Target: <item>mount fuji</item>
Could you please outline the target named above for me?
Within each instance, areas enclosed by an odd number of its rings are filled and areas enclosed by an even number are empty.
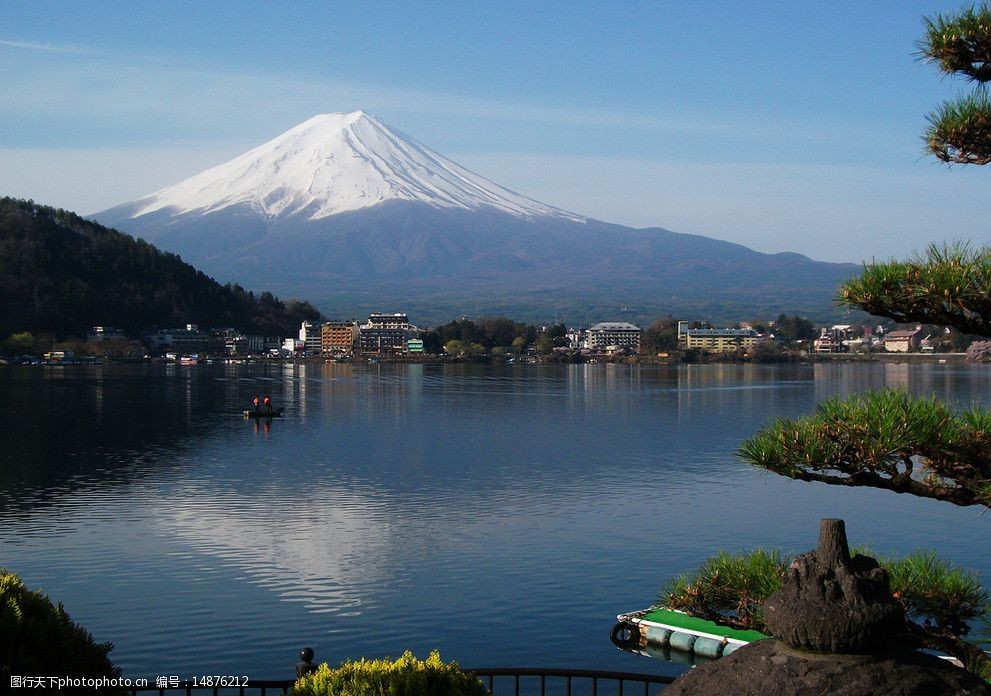
[[[141,199],[92,215],[97,220],[175,253],[217,279],[306,297],[330,314],[356,316],[371,310],[408,311],[425,324],[466,314],[507,314],[520,319],[546,319],[555,314],[576,321],[622,316],[640,321],[671,312],[729,319],[796,311],[826,317],[835,286],[858,269],[854,265],[817,262],[795,253],[763,254],[741,245],[656,228],[636,229],[605,223],[547,205],[494,184],[393,129],[374,116],[361,112],[317,115],[251,151]]]

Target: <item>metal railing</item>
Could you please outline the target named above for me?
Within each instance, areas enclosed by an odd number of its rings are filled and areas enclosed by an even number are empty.
[[[575,696],[579,695],[600,696],[651,696],[651,686],[663,687],[674,680],[671,676],[598,670],[543,668],[523,668],[501,667],[478,669],[465,668],[465,672],[473,673],[483,682],[494,696],[506,696],[511,693],[515,696]],[[247,686],[217,686],[182,684],[162,687],[153,685],[129,687],[128,692],[136,696],[140,693],[177,693],[191,696],[201,694],[250,696],[248,695],[268,696],[276,694],[290,695],[295,679],[278,680],[250,680]]]
[[[465,672],[471,672],[480,678],[494,696],[502,696],[508,692],[511,684],[512,696],[560,694],[572,696],[576,693],[599,696],[601,686],[614,685],[614,688],[605,689],[600,693],[618,696],[650,696],[652,685],[662,687],[673,682],[674,677],[662,675],[599,670],[540,668],[499,668],[471,669],[466,668]]]
[[[575,669],[498,667],[494,668],[462,668],[465,672],[473,674],[486,684],[492,696],[503,696],[512,691],[513,696],[577,696],[598,696],[601,683],[615,684],[615,688],[604,691],[602,696],[650,696],[650,686],[664,686],[674,681],[674,677],[662,675],[599,670]],[[211,694],[217,696],[257,694],[261,696],[272,694],[290,694],[296,679],[277,680],[249,680],[247,684],[230,686],[198,683],[179,682],[152,685],[150,679],[147,686],[128,686],[127,691],[134,696],[140,693],[155,692],[165,696],[166,692],[188,694]],[[313,661],[314,653],[310,647],[300,652],[300,659],[295,668],[297,677],[318,669]]]

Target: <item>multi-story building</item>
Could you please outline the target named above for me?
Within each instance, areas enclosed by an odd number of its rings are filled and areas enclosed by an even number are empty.
[[[813,341],[813,345],[815,353],[840,353],[850,350],[850,346],[854,343],[851,339],[853,327],[850,325],[835,325],[828,329],[823,327],[818,338]]]
[[[92,326],[87,335],[87,341],[101,342],[114,340],[119,341],[127,340],[126,335],[120,330],[114,327],[104,326]]]
[[[285,338],[282,343],[281,350],[283,353],[287,353],[293,356],[296,356],[305,350],[305,344],[304,342],[294,338]]]
[[[358,334],[357,322],[331,321],[323,324],[321,328],[321,350],[323,354],[334,353],[352,353]]]
[[[843,345],[838,341],[824,328],[821,331],[820,336],[813,341],[814,351],[821,354],[838,353],[843,352]]]
[[[612,347],[627,348],[635,352],[640,352],[642,329],[628,322],[602,322],[593,326],[586,331],[586,347],[593,351],[600,352]]]
[[[209,335],[199,331],[197,324],[187,324],[185,329],[177,329],[171,330],[172,340],[171,346],[173,350],[184,355],[195,354],[205,350],[209,343]]]
[[[308,321],[302,321],[299,333],[299,340],[303,342],[305,347],[304,350],[307,355],[320,355],[322,350],[322,329],[320,324]]]
[[[411,337],[412,329],[406,313],[372,313],[369,317],[368,322],[359,326],[358,339],[358,349],[363,352],[403,352],[407,349],[406,342]]]
[[[679,322],[678,329],[678,337],[686,349],[698,349],[715,353],[732,352],[753,347],[759,339],[759,333],[753,329],[712,328],[708,329],[691,329],[683,328],[686,322]]]
[[[236,334],[225,339],[225,350],[227,355],[236,356],[257,355],[265,352],[265,337],[258,335],[246,335]]]
[[[163,329],[145,337],[144,341],[152,351],[167,349],[178,354],[185,355],[196,354],[208,348],[210,337],[205,333],[200,332],[197,324],[187,324],[185,329]]]

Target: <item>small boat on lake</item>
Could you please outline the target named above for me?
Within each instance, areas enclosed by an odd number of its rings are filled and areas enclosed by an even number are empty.
[[[691,659],[698,657],[713,659],[730,654],[743,645],[771,637],[758,631],[737,629],[692,616],[683,612],[663,607],[653,607],[649,609],[625,613],[617,615],[618,622],[612,629],[610,637],[616,647],[653,657],[655,649],[661,648],[667,655],[674,651],[685,653]],[[946,660],[962,668],[962,662],[953,656],[935,652],[936,657]]]
[[[626,650],[636,650],[649,644],[693,654],[708,658],[715,658],[730,654],[742,645],[769,637],[757,631],[736,629],[692,616],[683,612],[661,607],[621,614],[617,616],[618,622],[613,628],[610,636],[613,643]]]
[[[284,410],[284,406],[274,409],[244,410],[243,414],[245,418],[265,418],[282,417]]]

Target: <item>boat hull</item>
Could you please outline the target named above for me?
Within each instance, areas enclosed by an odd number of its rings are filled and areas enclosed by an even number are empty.
[[[735,629],[697,618],[681,612],[663,608],[619,614],[611,637],[616,645],[625,649],[637,649],[652,645],[693,654],[701,657],[716,658],[729,654],[742,645],[769,637],[759,632]]]
[[[267,418],[282,417],[284,409],[284,406],[270,411],[264,410],[244,410],[243,414],[245,418]]]

